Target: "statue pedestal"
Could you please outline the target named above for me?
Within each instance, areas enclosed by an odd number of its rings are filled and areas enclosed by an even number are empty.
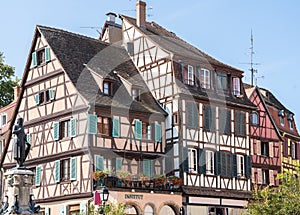
[[[9,205],[7,213],[3,213],[6,214],[14,214],[13,209],[14,204],[15,205],[16,197],[17,195],[17,199],[19,208],[19,213],[17,214],[33,214],[29,206],[29,203],[31,199],[30,196],[32,194],[31,190],[32,186],[32,180],[34,176],[33,172],[25,168],[15,168],[8,170],[4,175],[8,190],[7,194],[8,198],[8,205]]]

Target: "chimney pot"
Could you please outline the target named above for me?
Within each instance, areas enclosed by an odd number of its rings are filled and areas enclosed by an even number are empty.
[[[118,16],[114,13],[110,12],[106,14],[107,18],[107,21],[110,22],[115,23],[115,18]]]
[[[14,100],[15,102],[18,98],[20,94],[20,86],[17,86],[13,88],[14,90]]]
[[[137,26],[141,28],[146,29],[146,3],[142,1],[140,1],[138,0],[136,4],[136,13],[137,11],[136,17],[137,15],[136,20],[136,22]]]

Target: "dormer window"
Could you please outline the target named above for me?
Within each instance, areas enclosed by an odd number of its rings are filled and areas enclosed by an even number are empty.
[[[194,71],[193,66],[188,65],[188,77],[187,84],[190,85],[194,85]]]
[[[132,88],[132,96],[133,100],[140,101],[140,90],[136,88]]]
[[[217,86],[218,90],[225,91],[227,90],[227,75],[223,73],[217,73]]]
[[[211,88],[210,77],[210,71],[206,69],[201,69],[201,74],[200,79],[202,88],[209,89]]]
[[[112,83],[107,81],[104,81],[103,84],[103,94],[111,96],[112,94]]]
[[[284,110],[280,110],[278,111],[279,119],[281,126],[284,126],[284,117],[285,115]]]
[[[233,89],[232,88],[233,92],[233,95],[238,96],[241,94],[241,89],[240,78],[236,77],[233,77],[233,87],[232,85]]]
[[[1,126],[1,127],[7,124],[7,114],[2,114],[1,117],[1,122],[0,120]]]
[[[293,130],[294,129],[293,122],[293,114],[288,114],[288,118],[287,116],[290,130]]]

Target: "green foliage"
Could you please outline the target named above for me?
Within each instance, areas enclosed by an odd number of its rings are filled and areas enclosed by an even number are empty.
[[[111,202],[109,202],[103,207],[103,211],[105,215],[126,215],[125,210],[125,205],[123,204],[115,204]],[[103,213],[99,213],[98,209],[93,205],[92,205],[88,207],[88,215],[99,215]]]
[[[256,188],[253,192],[253,200],[249,202],[247,212],[252,215],[291,215],[300,214],[300,183],[299,178],[294,176],[294,174],[290,172],[286,172],[282,174],[278,174],[278,178],[280,181],[279,187],[272,187],[268,186],[264,189],[260,190]],[[297,175],[300,175],[299,167],[297,170]]]
[[[5,65],[3,53],[0,52],[0,107],[6,106],[7,105],[13,101],[14,96],[14,92],[13,87],[17,86],[19,81],[17,77],[15,77],[15,75],[14,68],[6,64]]]

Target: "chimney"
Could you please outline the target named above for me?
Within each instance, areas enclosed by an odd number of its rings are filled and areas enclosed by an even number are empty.
[[[114,13],[110,12],[106,14],[107,17],[107,21],[113,23],[115,23],[115,18],[118,16]]]
[[[20,94],[20,86],[17,86],[13,88],[14,90],[14,100],[15,102],[18,98]]]
[[[143,29],[146,29],[146,3],[142,1],[138,0],[136,4],[136,13],[137,11],[136,17],[137,15],[136,19],[136,22],[137,26]]]

